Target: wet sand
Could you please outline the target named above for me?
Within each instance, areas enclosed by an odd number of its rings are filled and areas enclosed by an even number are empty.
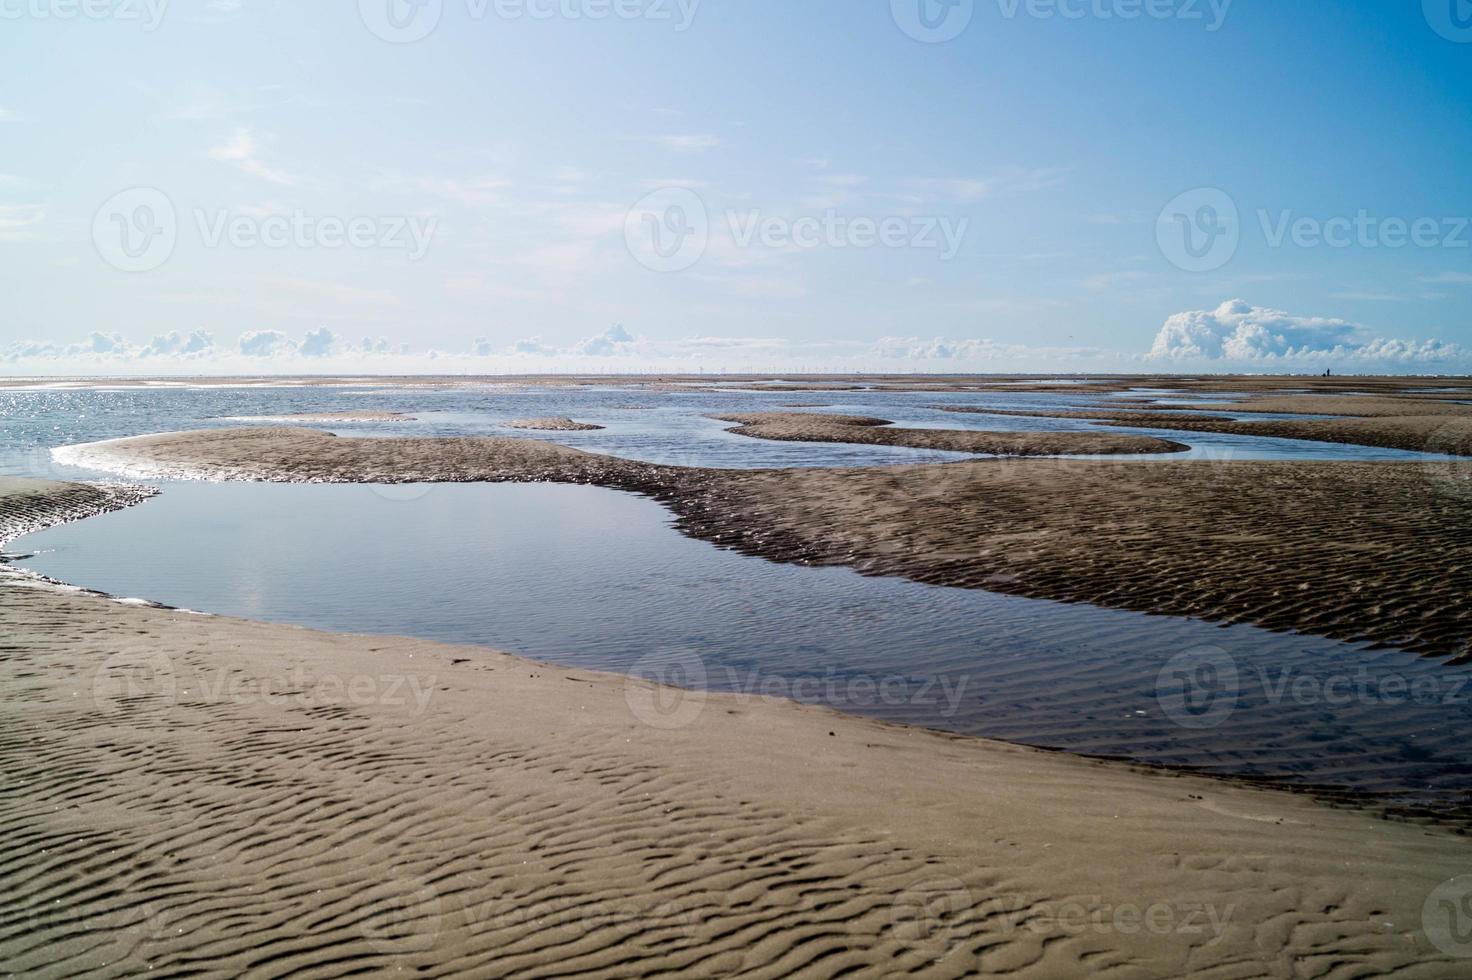
[[[82,484],[11,477],[0,475],[0,544],[26,533],[48,526],[75,521],[131,506],[154,495],[156,490],[145,487],[121,484],[113,485]]]
[[[171,477],[299,482],[445,482],[502,481],[586,483],[647,494],[670,506],[687,534],[773,560],[853,567],[863,573],[902,576],[923,582],[1318,634],[1342,640],[1363,640],[1442,657],[1472,658],[1472,462],[1438,461],[1419,463],[1147,461],[1000,459],[863,469],[715,470],[646,464],[526,439],[360,439],[301,429],[241,429],[168,434],[110,441],[67,450],[64,459],[142,479]]]
[[[768,412],[713,415],[714,420],[739,423],[731,432],[745,436],[782,441],[858,443],[1005,456],[1108,455],[1185,452],[1189,446],[1156,437],[1091,432],[1020,432],[897,428],[888,420],[862,416],[792,412]]]
[[[558,431],[597,431],[606,428],[600,425],[579,422],[569,418],[539,418],[537,419],[515,420],[504,423],[506,427],[525,430]]]
[[[884,724],[785,702],[674,691],[608,675],[543,666],[491,651],[391,638],[345,636],[146,608],[34,585],[0,572],[5,784],[19,791],[0,795],[7,912],[0,924],[0,963],[27,975],[429,972],[444,974],[649,976],[667,970],[689,974],[1079,977],[1469,975],[1468,964],[1431,944],[1437,888],[1466,865],[1468,841],[1446,832],[1327,808],[1304,798]],[[0,486],[0,519],[9,534],[125,501],[111,491],[10,481]]]
[[[1261,420],[1194,416],[1180,410],[1184,408],[1241,413],[1280,411],[1263,405],[1285,403],[1276,401],[1246,407],[1232,403],[1191,406],[1173,406],[1169,409],[1145,411],[1133,403],[1118,410],[1102,409],[1039,411],[1000,410],[963,406],[940,406],[940,410],[952,413],[1089,420],[1101,426],[1148,427],[1183,432],[1207,432],[1304,440],[1349,445],[1368,446],[1447,455],[1472,456],[1472,417],[1455,410],[1472,406],[1446,405],[1453,410],[1423,415],[1372,415],[1367,417],[1347,416],[1325,419],[1283,419]],[[1291,401],[1294,411],[1308,413],[1313,406]],[[1333,414],[1325,404],[1317,414]]]

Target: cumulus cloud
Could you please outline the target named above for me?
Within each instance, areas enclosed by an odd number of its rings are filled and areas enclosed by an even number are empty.
[[[622,325],[615,325],[599,335],[582,340],[572,348],[572,353],[588,356],[606,357],[628,353],[637,341]]]
[[[476,337],[472,345],[472,353],[478,357],[486,357],[498,355],[507,355],[540,356],[552,357],[567,352],[543,343],[540,337],[534,337],[518,340],[505,347],[501,347],[486,337]]]
[[[552,358],[557,357],[606,357],[629,354],[649,346],[640,338],[634,336],[621,325],[615,325],[601,333],[578,341],[567,347],[559,347],[544,343],[541,337],[535,336],[518,340],[505,347],[499,347],[487,337],[475,337],[471,348],[474,355],[480,357],[503,355]]]
[[[207,330],[173,331],[157,335],[141,346],[132,344],[119,333],[92,332],[84,340],[68,343],[25,340],[0,347],[0,362],[71,360],[80,364],[98,364],[100,370],[122,368],[129,364],[147,365],[149,370],[166,370],[170,361],[190,364],[192,371],[208,370],[210,366],[226,371],[247,367],[258,371],[270,361],[299,366],[307,358],[315,361],[412,356],[409,344],[392,345],[384,338],[365,337],[359,342],[345,341],[325,326],[307,332],[299,341],[281,330],[270,329],[245,332],[232,344],[217,344],[214,335]]]
[[[50,360],[69,359],[86,362],[105,361],[112,362],[153,357],[184,357],[207,353],[213,348],[213,339],[207,331],[195,331],[185,335],[176,331],[156,336],[141,347],[129,343],[121,334],[93,331],[83,340],[64,344],[47,341],[21,341],[12,343],[0,351],[0,360],[11,362],[27,360]]]
[[[184,335],[177,331],[154,337],[138,354],[142,357],[193,357],[206,355],[214,350],[213,336],[207,331],[197,330]]]
[[[538,355],[550,355],[556,353],[556,349],[543,344],[540,337],[533,337],[519,340],[512,345],[512,352],[517,354]]]
[[[1433,341],[1422,342],[1372,337],[1363,327],[1341,319],[1293,315],[1283,311],[1253,306],[1241,300],[1231,300],[1211,311],[1186,311],[1169,317],[1155,338],[1149,358],[1159,360],[1195,360],[1248,362],[1313,358],[1343,360],[1437,361],[1461,356],[1463,352],[1456,346]]]
[[[64,355],[64,349],[53,343],[40,341],[20,341],[9,344],[5,349],[1,359],[11,362],[23,360],[56,358]]]
[[[336,345],[337,338],[331,330],[324,326],[315,330],[309,331],[297,350],[303,357],[325,357],[333,353]]]
[[[248,357],[271,357],[294,353],[298,346],[284,333],[277,330],[248,331],[240,337],[238,343],[239,352]]]
[[[129,348],[123,337],[117,333],[109,334],[94,332],[89,335],[87,340],[80,344],[70,345],[69,352],[80,354],[95,354],[102,355],[109,354],[120,355],[125,353]]]

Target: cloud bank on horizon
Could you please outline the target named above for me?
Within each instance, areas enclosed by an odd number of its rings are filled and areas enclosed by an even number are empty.
[[[1296,315],[1233,299],[1212,310],[1185,311],[1168,317],[1148,352],[1117,352],[1098,348],[1033,346],[979,338],[884,337],[876,342],[838,341],[802,344],[776,337],[691,337],[667,342],[639,336],[620,324],[562,347],[533,336],[502,345],[478,335],[461,350],[416,349],[381,338],[347,339],[322,326],[297,339],[276,329],[247,331],[232,344],[218,344],[210,331],[170,332],[135,345],[116,333],[98,333],[68,344],[26,340],[0,348],[0,364],[17,375],[78,374],[339,373],[541,373],[553,371],[684,372],[1030,372],[1087,372],[1222,371],[1316,373],[1327,368],[1350,372],[1459,373],[1472,369],[1472,353],[1457,344],[1378,337],[1363,327],[1341,319]]]
[[[1253,306],[1239,299],[1226,302],[1214,310],[1183,312],[1170,317],[1157,335],[1148,358],[1153,361],[1244,365],[1259,370],[1272,365],[1297,365],[1329,361],[1335,364],[1356,364],[1366,368],[1376,365],[1387,367],[1467,369],[1468,353],[1458,345],[1433,340],[1421,341],[1371,337],[1365,328],[1341,319],[1292,315],[1283,311]]]

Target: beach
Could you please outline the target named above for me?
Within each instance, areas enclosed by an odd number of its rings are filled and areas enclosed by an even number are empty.
[[[731,694],[659,684],[684,676],[668,669],[613,674],[540,662],[487,648],[399,637],[337,634],[118,600],[0,565],[7,909],[0,927],[0,964],[22,975],[335,975],[411,971],[441,974],[1132,977],[1472,976],[1468,950],[1445,920],[1468,855],[1465,812],[1385,808],[1357,795],[1064,753],[857,717],[756,689]],[[1144,458],[1007,458],[889,466],[728,468],[648,463],[526,437],[345,434],[250,425],[103,440],[58,449],[58,460],[136,481],[189,480],[396,485],[493,482],[589,484],[658,500],[684,535],[774,562],[840,566],[926,583],[1387,644],[1445,659],[1467,658],[1468,461],[1377,462]],[[1141,452],[1137,435],[924,429],[826,413],[725,414],[737,443],[886,439],[978,453],[1000,436],[1057,452]],[[145,485],[0,478],[0,539],[147,503]],[[281,414],[282,425],[408,423],[412,413],[349,409]],[[1192,420],[1158,406],[1162,424]],[[1283,759],[1309,750],[1285,741]]]
[[[489,651],[389,638],[342,636],[144,607],[19,580],[3,581],[5,719],[7,917],[0,955],[9,970],[40,976],[430,969],[510,975],[682,972],[769,975],[1003,974],[1024,977],[1120,976],[1467,975],[1421,934],[1422,905],[1465,859],[1467,841],[1453,832],[1329,808],[1299,796],[868,721],[781,700],[672,691],[615,676],[550,667]],[[24,490],[32,521],[49,519],[37,498],[76,514],[70,488],[8,485],[4,504]]]

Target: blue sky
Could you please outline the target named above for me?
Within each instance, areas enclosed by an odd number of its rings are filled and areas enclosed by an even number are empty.
[[[785,370],[1323,370],[1462,372],[1472,367],[1472,111],[1472,2],[1293,0],[805,0],[332,0],[0,0],[0,373],[240,371]]]

